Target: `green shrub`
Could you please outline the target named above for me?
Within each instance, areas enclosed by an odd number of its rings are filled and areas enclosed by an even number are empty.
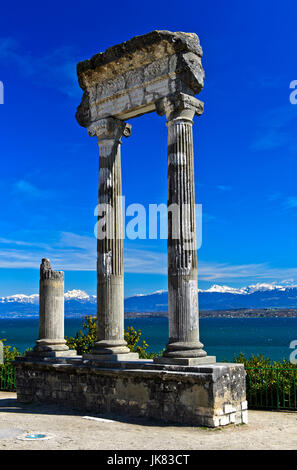
[[[94,344],[97,340],[97,321],[96,317],[85,316],[85,320],[83,323],[83,329],[76,333],[75,337],[66,337],[66,343],[70,349],[76,349],[78,355],[91,352],[91,351],[94,346]],[[155,353],[148,353],[147,351],[148,345],[144,339],[140,344],[141,330],[136,331],[132,326],[127,328],[124,332],[124,337],[131,352],[137,352],[140,358],[145,359],[152,358],[158,354]]]
[[[3,343],[3,348],[4,364],[0,364],[0,390],[4,391],[15,391],[16,387],[15,382],[15,368],[12,363],[16,357],[22,355],[16,348],[9,345],[5,345],[6,339],[0,339]]]
[[[4,343],[8,340],[4,339],[0,339],[3,343],[3,350],[4,360],[4,364],[9,363],[10,363],[15,360],[16,357],[22,355],[19,350],[16,349],[16,348],[9,345],[7,345]]]
[[[249,358],[244,357],[244,353],[234,357],[234,362],[243,363],[247,374],[246,378],[247,398],[250,406],[260,408],[286,408],[297,409],[297,364],[293,364],[286,360],[278,361],[273,361],[261,354],[257,355],[253,355]]]
[[[96,318],[91,316],[84,316],[85,320],[83,323],[83,329],[76,333],[75,337],[65,337],[66,343],[70,349],[75,349],[78,355],[82,355],[82,354],[91,352],[95,342],[97,341],[97,329]]]

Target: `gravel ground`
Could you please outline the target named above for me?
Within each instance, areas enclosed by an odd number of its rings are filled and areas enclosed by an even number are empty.
[[[112,416],[101,416],[106,420],[98,420],[84,419],[85,414],[80,413],[53,405],[25,405],[17,402],[15,393],[0,392],[0,449],[57,450],[149,450],[194,450],[209,449],[213,450],[234,449],[297,449],[297,412],[281,412],[249,411],[249,425],[231,425],[225,428],[212,429],[165,425],[140,418],[134,419],[119,419]],[[26,433],[42,433],[51,435],[51,439],[39,441],[24,441],[16,438]]]

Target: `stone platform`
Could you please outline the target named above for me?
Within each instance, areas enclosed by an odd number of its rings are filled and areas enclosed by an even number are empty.
[[[37,359],[19,358],[15,361],[17,372],[17,396],[19,401],[25,403],[36,402],[61,404],[94,413],[111,413],[124,416],[143,416],[165,422],[179,423],[185,425],[215,427],[222,426],[232,423],[247,423],[247,405],[245,393],[245,371],[243,365],[226,363],[206,364],[195,366],[184,366],[156,364],[151,361],[123,362],[91,362],[78,356],[74,358],[48,358],[41,361]]]

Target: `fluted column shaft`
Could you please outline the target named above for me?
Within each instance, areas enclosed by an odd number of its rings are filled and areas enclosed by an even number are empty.
[[[206,352],[202,350],[203,345],[199,340],[199,319],[197,273],[197,261],[195,207],[194,160],[193,149],[193,139],[192,130],[194,114],[201,114],[203,110],[203,104],[193,97],[180,93],[164,99],[159,103],[157,110],[159,114],[166,114],[168,133],[168,265],[169,329],[169,341],[163,356],[170,358],[201,358],[206,356]]]
[[[46,347],[57,350],[62,349],[68,350],[68,347],[65,347],[64,328],[64,273],[61,271],[56,271],[52,270],[49,260],[43,258],[40,268],[40,281],[39,304],[39,338],[36,343],[41,347]]]
[[[122,121],[112,118],[107,118],[97,122],[93,129],[98,138],[99,152],[99,184],[98,207],[97,242],[97,304],[98,340],[95,344],[93,354],[121,354],[130,352],[124,340],[124,301],[123,268],[123,228],[122,203],[121,156],[121,136],[129,136],[131,127]]]
[[[168,129],[168,251],[168,287],[170,320],[169,321],[169,349],[183,347],[187,348],[193,344],[195,351],[199,340],[197,266],[196,238],[195,215],[195,201],[192,134],[192,121],[181,117],[177,117],[167,123]],[[171,212],[170,208],[173,204],[177,206],[179,218],[175,216],[174,206]]]
[[[39,357],[47,357],[72,356],[76,355],[76,350],[69,350],[64,337],[64,271],[53,271],[49,260],[44,257],[40,266],[39,303],[39,336],[33,351],[26,352],[28,356],[35,355]]]

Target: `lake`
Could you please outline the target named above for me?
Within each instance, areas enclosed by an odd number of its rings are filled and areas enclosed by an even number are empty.
[[[218,361],[232,361],[234,356],[242,352],[247,356],[261,353],[274,360],[288,359],[292,351],[289,347],[291,341],[297,340],[297,318],[201,318],[200,323],[200,338],[208,354],[217,356]],[[22,352],[29,347],[33,347],[38,336],[38,318],[29,318],[27,319],[0,319],[0,339],[7,338],[6,344],[14,345]],[[125,327],[131,326],[142,331],[142,337],[149,345],[148,351],[158,352],[164,348],[168,339],[168,318],[155,317],[153,318],[138,318],[125,320]],[[83,318],[65,318],[65,336],[72,336],[82,328]]]

